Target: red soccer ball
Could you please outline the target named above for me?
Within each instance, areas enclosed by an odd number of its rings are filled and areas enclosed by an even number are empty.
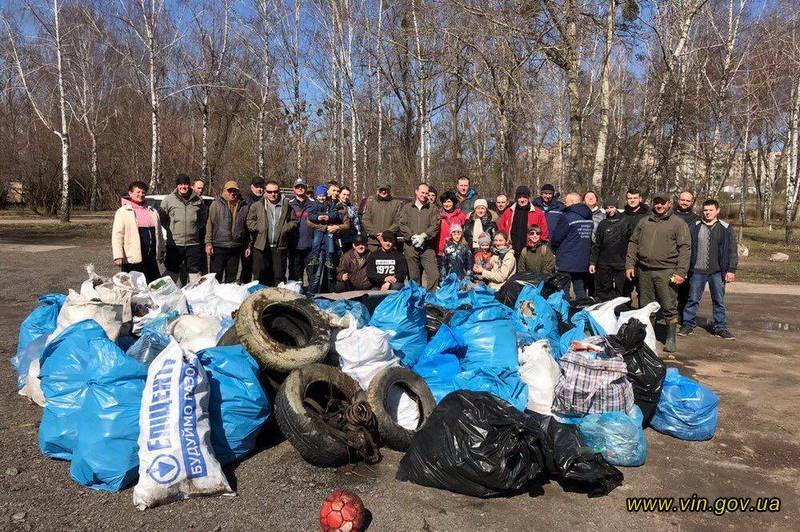
[[[352,492],[345,490],[338,490],[331,493],[323,503],[320,512],[320,527],[323,532],[361,532],[364,520],[364,505],[360,498]]]

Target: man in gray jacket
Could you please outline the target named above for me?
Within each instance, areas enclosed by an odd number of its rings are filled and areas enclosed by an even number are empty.
[[[438,210],[429,203],[428,196],[429,188],[426,183],[420,183],[415,190],[415,201],[405,204],[400,211],[399,227],[405,243],[403,252],[408,265],[409,278],[420,284],[423,271],[426,278],[425,289],[432,290],[436,285],[439,277],[435,249],[440,229],[441,221]]]
[[[291,212],[288,203],[288,199],[281,195],[279,184],[274,181],[267,181],[265,185],[264,198],[250,205],[246,220],[248,229],[253,237],[251,243],[253,262],[253,277],[259,282],[268,286],[275,286],[285,280],[287,253],[287,225]]]
[[[207,263],[201,243],[201,236],[206,216],[206,208],[200,196],[196,195],[190,187],[191,181],[190,177],[184,174],[179,174],[176,178],[176,189],[163,199],[159,207],[159,214],[162,226],[167,232],[165,266],[168,274],[183,285],[190,281],[197,280],[207,269]]]
[[[367,198],[363,214],[361,218],[361,223],[364,231],[368,237],[368,244],[370,251],[376,251],[381,247],[380,236],[384,231],[391,231],[395,233],[399,231],[399,215],[402,205],[401,201],[392,197],[390,182],[380,182],[378,187],[376,195]]]

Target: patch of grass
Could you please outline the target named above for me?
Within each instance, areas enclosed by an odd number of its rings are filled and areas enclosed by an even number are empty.
[[[748,257],[740,257],[739,269],[737,273],[737,278],[742,281],[761,283],[782,284],[800,284],[800,243],[796,242],[787,245],[784,240],[785,234],[782,226],[773,225],[772,231],[767,227],[756,225],[748,225],[743,228],[743,235],[742,242],[748,247],[750,252]],[[769,262],[769,257],[776,252],[786,253],[789,257],[789,261],[784,263]],[[795,227],[796,238],[800,237],[800,227]]]
[[[15,241],[34,240],[38,243],[43,243],[51,238],[54,244],[64,240],[83,239],[97,239],[110,238],[111,230],[111,221],[107,223],[76,223],[62,224],[58,223],[48,224],[42,224],[22,222],[18,223],[0,224],[0,238],[7,238]]]

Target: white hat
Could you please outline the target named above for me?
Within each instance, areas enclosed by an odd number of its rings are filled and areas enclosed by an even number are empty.
[[[488,208],[488,203],[486,199],[478,199],[474,201],[473,208],[480,206],[482,206]]]
[[[452,234],[454,232],[463,232],[462,226],[459,224],[452,224],[450,227],[450,234]]]

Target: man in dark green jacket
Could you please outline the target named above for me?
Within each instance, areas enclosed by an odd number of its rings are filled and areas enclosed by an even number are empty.
[[[207,210],[201,198],[192,191],[190,187],[191,181],[190,176],[180,173],[176,178],[176,189],[163,199],[159,207],[159,214],[162,226],[167,232],[165,266],[167,273],[179,280],[182,285],[186,285],[190,281],[196,281],[207,269],[207,261],[201,243],[201,236],[207,214]]]
[[[438,211],[435,206],[430,205],[428,197],[429,188],[426,183],[420,183],[415,190],[415,200],[404,205],[400,211],[399,222],[400,232],[405,242],[403,252],[408,264],[409,279],[421,284],[423,271],[426,279],[425,288],[431,291],[436,285],[439,277],[435,246],[438,241],[441,219]]]
[[[677,287],[687,280],[691,251],[691,241],[687,224],[672,212],[672,202],[670,193],[657,193],[652,197],[653,211],[638,222],[631,235],[627,250],[626,265],[626,277],[631,280],[638,275],[639,281],[639,306],[642,307],[656,300],[661,306],[663,316],[668,326],[667,340],[663,349],[668,352],[676,352],[676,339],[678,323],[677,296]]]

